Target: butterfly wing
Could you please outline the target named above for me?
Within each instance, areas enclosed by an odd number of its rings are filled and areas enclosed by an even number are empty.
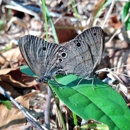
[[[19,47],[22,54],[30,68],[39,78],[42,81],[49,80],[53,76],[55,72],[57,72],[60,68],[59,64],[56,62],[60,60],[57,60],[58,56],[59,58],[59,52],[61,52],[65,50],[65,48],[57,44],[53,43],[46,42],[46,41],[42,39],[35,36],[29,35],[27,35],[23,37],[19,40]]]
[[[103,54],[104,42],[104,37],[102,29],[99,27],[93,27],[91,28],[86,30],[79,35],[73,40],[68,42],[63,45],[65,47],[68,49],[67,55],[68,59],[67,57],[62,63],[62,67],[63,66],[66,73],[71,73],[82,76],[86,76],[92,73],[95,71],[101,60],[102,52]]]
[[[89,29],[88,29],[83,32],[74,39],[62,45],[60,45],[53,43],[46,42],[46,41],[37,37],[29,35],[27,35],[23,37],[19,40],[19,47],[24,58],[31,69],[39,78],[42,81],[48,80],[52,78],[57,73],[67,74],[70,73],[83,76],[86,76],[94,72],[99,64],[101,60],[102,52],[103,54],[104,42],[104,37],[102,29],[99,27],[94,27]]]
[[[84,42],[88,44],[90,52],[92,56],[92,60],[94,67],[93,65],[93,70],[95,70],[98,66],[100,64],[104,48],[104,38],[105,38],[103,30],[102,31],[101,27],[93,27],[84,31],[79,35],[75,38],[77,39],[84,40]]]

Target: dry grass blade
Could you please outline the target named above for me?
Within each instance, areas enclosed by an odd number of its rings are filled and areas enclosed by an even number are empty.
[[[128,13],[124,20],[119,28],[119,30],[118,28],[115,32],[106,44],[110,44],[108,43],[111,42],[116,35],[120,33],[121,33],[122,30],[121,29],[124,24],[128,19],[130,17],[130,13]]]
[[[105,18],[104,22],[102,26],[103,29],[105,25],[107,20],[108,20],[108,18],[114,6],[115,2],[115,0],[113,0],[109,10],[106,17]]]
[[[12,17],[9,22],[8,22],[6,27],[5,30],[5,31],[9,31],[7,30],[11,27],[12,23],[14,23],[24,28],[26,32],[25,34],[29,34],[29,31],[27,25],[20,19],[16,17]]]
[[[95,19],[95,17],[98,11],[102,6],[105,2],[107,0],[99,0],[97,4],[95,6],[93,10],[92,14],[90,18],[90,21],[88,27],[92,27]]]

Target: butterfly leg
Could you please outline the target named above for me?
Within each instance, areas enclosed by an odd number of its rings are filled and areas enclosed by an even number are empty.
[[[82,81],[84,78],[81,78],[77,85],[76,86],[76,91],[78,87],[78,86]]]
[[[92,89],[95,90],[94,87],[94,77],[89,78],[88,76],[87,80],[92,80]]]
[[[59,88],[60,87],[62,89],[63,89],[58,83],[54,77],[51,78],[55,81]]]
[[[79,84],[82,82],[83,79],[91,80],[91,78],[88,78],[89,77],[89,74],[82,76],[81,80],[78,82],[78,84],[77,83],[76,90]],[[87,78],[86,78],[87,77]]]
[[[94,86],[94,78],[92,78],[92,89],[95,90],[93,84]]]
[[[93,87],[94,82],[94,78],[87,78],[87,80],[92,80],[92,88],[94,91],[94,85]],[[81,78],[81,79],[76,86],[76,91],[78,86],[80,83],[81,83],[84,78]]]

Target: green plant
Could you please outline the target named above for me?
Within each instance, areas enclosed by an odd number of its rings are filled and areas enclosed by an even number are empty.
[[[11,102],[8,100],[0,100],[0,103],[5,105],[7,108],[7,109],[11,110]]]
[[[122,16],[122,20],[124,20],[129,13],[130,7],[130,2],[127,2],[124,7],[123,10]],[[125,23],[125,26],[127,30],[130,30],[130,15],[129,17]]]
[[[48,83],[52,90],[56,93],[60,100],[62,100],[66,105],[71,110],[83,119],[86,120],[90,119],[94,119],[104,123],[108,125],[110,129],[111,130],[128,130],[130,127],[130,111],[121,95],[108,85],[103,82],[97,78],[94,78],[93,84],[93,88],[92,85],[92,80],[87,80],[83,79],[83,81],[77,86],[81,78],[74,75],[60,76],[59,74],[56,78],[57,82],[50,80]],[[31,71],[28,67],[28,71],[30,72]],[[22,72],[22,67],[21,70]]]

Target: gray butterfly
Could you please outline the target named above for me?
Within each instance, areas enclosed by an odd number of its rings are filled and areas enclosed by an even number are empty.
[[[85,78],[93,76],[101,60],[102,55],[104,47],[104,34],[103,30],[99,27],[93,27],[91,28],[86,30],[72,40],[63,44],[50,43],[42,39],[35,36],[29,35],[27,35],[19,39],[19,47],[22,54],[30,68],[39,78],[38,82],[46,82],[50,79],[54,79],[55,75],[58,74],[62,74],[64,75],[69,74],[73,74],[84,77]]]

